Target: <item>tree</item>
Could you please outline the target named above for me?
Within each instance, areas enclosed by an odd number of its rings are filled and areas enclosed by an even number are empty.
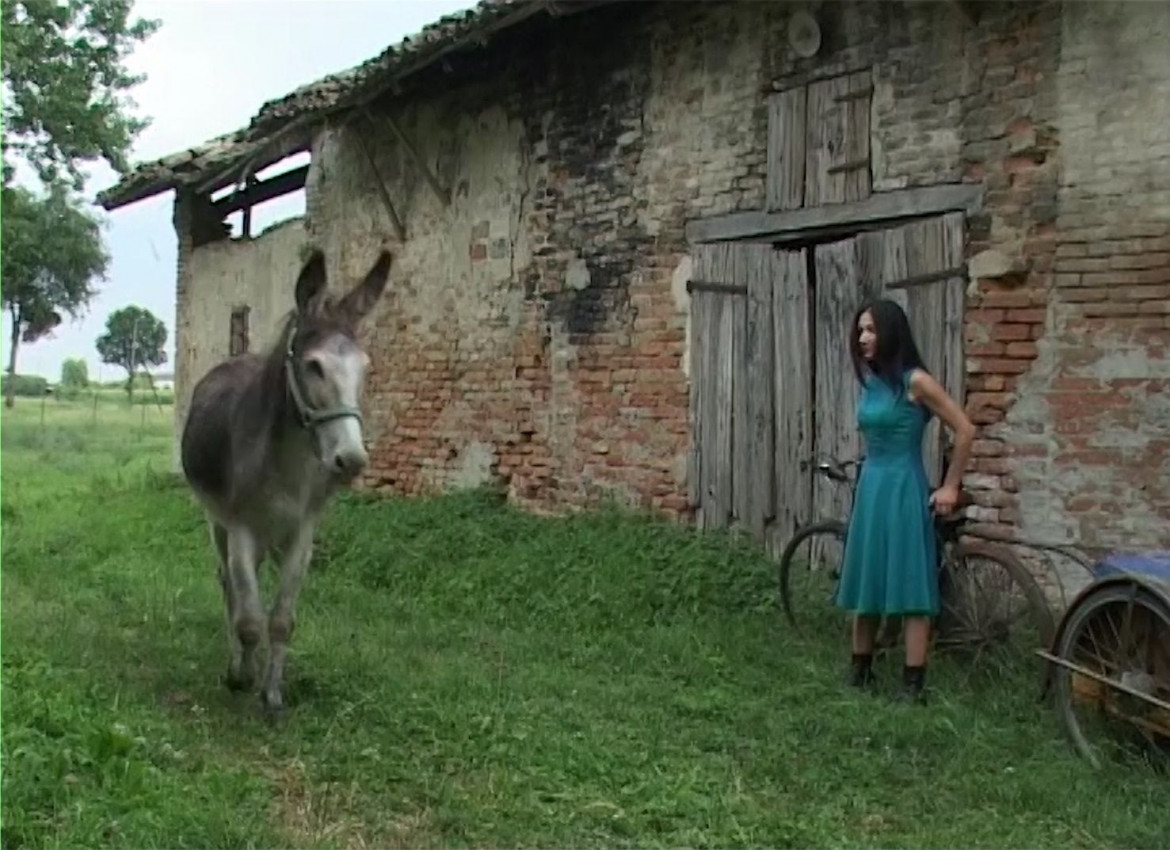
[[[62,364],[60,384],[63,388],[76,389],[85,389],[88,385],[88,373],[86,361],[81,358],[68,358]]]
[[[129,74],[123,64],[131,49],[157,29],[157,21],[130,20],[131,0],[0,0],[0,26],[5,42],[0,61],[2,67],[3,179],[0,201],[0,241],[3,245],[3,306],[14,318],[8,373],[14,376],[19,342],[32,343],[60,325],[63,311],[77,318],[96,292],[92,283],[103,278],[109,261],[102,243],[99,221],[85,210],[76,193],[84,189],[83,165],[101,159],[119,173],[125,173],[130,146],[147,123],[128,114],[134,103],[123,95],[143,78]],[[19,165],[26,165],[41,184],[40,189],[15,185]],[[4,402],[11,407],[13,380]]]
[[[158,29],[158,21],[129,18],[133,0],[0,0],[0,19],[4,40],[0,63],[3,73],[3,135],[4,185],[10,182],[14,154],[32,167],[45,186],[67,180],[77,192],[85,186],[80,164],[104,159],[119,174],[128,170],[127,156],[135,138],[149,123],[128,113],[135,104],[125,94],[145,77],[128,73],[124,63],[133,48]]]
[[[120,366],[128,371],[127,392],[132,401],[135,370],[139,367],[157,366],[167,362],[164,348],[167,338],[165,324],[146,309],[132,305],[116,311],[110,315],[107,321],[107,332],[97,339],[96,347],[104,363]]]
[[[98,221],[73,204],[65,188],[55,185],[46,198],[38,198],[24,187],[3,187],[4,202],[0,222],[3,250],[0,255],[1,302],[13,319],[8,374],[15,376],[19,343],[32,343],[53,331],[62,321],[62,311],[77,318],[95,293],[93,281],[104,278],[109,259],[102,244]],[[11,408],[15,383],[10,381],[4,404]]]

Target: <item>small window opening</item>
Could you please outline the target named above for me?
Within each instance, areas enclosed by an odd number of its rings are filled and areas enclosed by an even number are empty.
[[[247,305],[234,307],[231,314],[229,349],[229,355],[233,357],[246,353],[249,348],[249,317],[250,309]]]

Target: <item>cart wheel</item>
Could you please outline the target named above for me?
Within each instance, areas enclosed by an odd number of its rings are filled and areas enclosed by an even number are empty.
[[[1114,758],[1132,756],[1163,768],[1170,767],[1170,604],[1134,582],[1111,582],[1085,593],[1069,612],[1055,654],[1059,660],[1054,666],[1054,691],[1060,720],[1075,747],[1096,769]]]
[[[781,607],[787,620],[793,628],[804,629],[828,622],[835,608],[835,597],[843,561],[846,526],[837,520],[826,520],[800,528],[784,549],[778,567],[779,591]]]
[[[1036,646],[1050,646],[1055,630],[1055,622],[1041,588],[1017,557],[1005,548],[981,542],[959,543],[945,553],[940,581],[941,610],[936,624],[935,644],[941,649],[978,655],[989,652],[1004,656],[1004,660],[1013,661],[1032,658]]]

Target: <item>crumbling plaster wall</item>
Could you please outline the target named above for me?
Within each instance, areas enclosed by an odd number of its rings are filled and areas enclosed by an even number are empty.
[[[1037,364],[1016,383],[1013,402],[998,433],[1011,446],[1012,474],[1020,489],[1019,520],[1025,536],[1088,541],[1102,547],[1142,548],[1170,545],[1170,48],[1170,7],[1164,4],[1067,4],[1060,18],[1062,52],[1055,79],[1055,130],[1061,144],[1053,274],[1047,290],[1046,333],[1038,342]]]
[[[426,447],[412,455],[418,487],[444,488],[448,483],[480,483],[488,478],[495,445],[512,417],[503,414],[493,426],[483,418],[492,410],[509,411],[511,385],[496,368],[520,344],[527,311],[523,289],[513,283],[515,273],[531,264],[530,236],[517,217],[528,175],[523,157],[523,127],[496,105],[465,115],[434,105],[425,105],[397,118],[435,169],[441,145],[453,145],[453,166],[438,164],[453,197],[448,207],[434,194],[402,146],[393,144],[384,116],[375,116],[376,130],[358,125],[325,130],[315,142],[308,194],[314,241],[325,249],[331,286],[346,288],[362,278],[380,247],[386,244],[395,254],[390,283],[376,314],[369,319],[365,337],[373,360],[367,389],[368,438],[373,446],[375,476],[383,476],[411,446]],[[408,235],[399,244],[360,136],[371,153]]]

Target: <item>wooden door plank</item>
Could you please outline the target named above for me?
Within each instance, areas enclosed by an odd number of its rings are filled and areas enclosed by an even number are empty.
[[[703,433],[702,460],[703,475],[702,482],[703,528],[721,527],[723,521],[719,516],[717,504],[718,499],[719,469],[721,461],[719,423],[718,374],[722,298],[709,292],[706,312],[706,336],[704,374],[706,389],[703,393],[702,429]]]
[[[749,523],[752,512],[751,499],[751,470],[749,405],[753,391],[748,379],[747,324],[747,295],[724,296],[724,304],[729,313],[730,352],[731,360],[731,420],[732,426],[731,449],[731,502],[729,508],[729,522],[734,525]],[[750,249],[746,246],[738,246],[732,253],[734,280],[744,282],[748,274],[749,259],[744,253]]]
[[[816,279],[815,284],[815,451],[818,458],[831,458],[841,461],[857,459],[860,447],[855,420],[857,384],[849,351],[848,335],[853,316],[863,296],[857,276],[857,242],[855,238],[817,246],[814,257]],[[814,508],[819,516],[845,518],[849,507],[849,489],[816,475],[814,482]]]
[[[805,206],[811,206],[844,202],[843,178],[836,177],[828,171],[836,162],[844,145],[844,128],[842,120],[842,111],[836,108],[835,99],[841,85],[839,77],[810,83],[807,90],[806,177]]]
[[[735,312],[734,295],[718,298],[714,312],[715,326],[712,341],[714,345],[714,370],[711,417],[714,425],[712,446],[713,458],[713,475],[710,485],[711,496],[708,527],[726,527],[731,520],[733,507],[734,465],[732,450],[733,441],[734,361],[734,320]]]
[[[761,539],[775,512],[775,495],[774,354],[773,290],[778,276],[777,253],[768,245],[745,245],[740,248],[744,253],[746,282],[748,289],[746,300],[745,355],[746,365],[743,382],[737,385],[737,392],[746,397],[746,437],[745,450],[737,470],[747,488],[746,512],[743,517],[757,539]]]
[[[963,321],[965,313],[966,281],[962,275],[955,275],[943,283],[943,362],[942,381],[945,388],[960,407],[964,407],[966,399],[964,334]],[[964,259],[964,215],[957,213],[943,215],[943,266],[947,269],[958,268]]]
[[[872,74],[868,69],[849,75],[847,85],[850,98],[844,103],[846,144],[843,165],[854,164],[845,172],[844,197],[845,202],[855,202],[867,198],[871,193],[870,114],[872,85]]]
[[[942,367],[940,346],[941,340],[940,326],[943,319],[943,308],[938,287],[933,285],[906,287],[907,312],[911,328],[927,369],[937,377]],[[938,242],[939,231],[937,219],[929,219],[904,226],[908,272],[912,276],[941,268],[941,246]],[[939,432],[937,419],[932,417],[924,436],[923,453],[927,474],[932,483],[937,483],[939,458]]]
[[[945,387],[961,406],[965,400],[965,363],[963,317],[965,312],[966,282],[961,275],[957,274],[946,282],[945,335]],[[964,216],[959,213],[950,213],[943,216],[943,235],[944,245],[943,258],[944,268],[951,269],[960,267],[964,258]]]
[[[702,451],[704,430],[704,394],[709,391],[709,380],[707,376],[707,357],[705,349],[708,339],[709,314],[712,292],[698,291],[690,296],[690,314],[689,377],[690,386],[689,401],[690,434],[688,455],[687,488],[688,505],[695,513],[698,524],[702,525],[703,489],[702,483],[704,471]]]
[[[694,433],[694,449],[695,465],[693,471],[694,502],[697,506],[695,517],[699,528],[717,527],[719,522],[714,504],[719,462],[717,422],[719,417],[717,394],[718,382],[718,356],[720,320],[720,293],[697,290],[691,295],[692,319],[692,401],[695,410]],[[693,259],[693,278],[701,280],[712,280],[720,273],[721,257],[726,247],[719,245],[704,245],[696,248]]]
[[[882,266],[884,259],[884,241],[880,232],[866,232],[856,235],[855,240],[856,272],[862,299],[867,300],[882,293]]]
[[[766,183],[766,208],[770,211],[799,209],[803,204],[805,192],[807,90],[801,87],[771,95],[768,101],[768,125]]]
[[[812,482],[806,465],[813,453],[812,349],[810,335],[810,318],[809,287],[806,249],[776,252],[773,261],[772,315],[774,330],[772,337],[773,353],[775,444],[774,453],[775,475],[774,519],[770,538],[774,550],[785,545],[800,523],[809,521],[812,514]]]
[[[871,192],[870,119],[872,76],[867,70],[813,82],[807,87],[806,176],[805,207],[855,202],[868,198]]]
[[[702,341],[691,346],[698,349],[692,392],[696,395],[696,468],[695,485],[700,508],[695,514],[700,527],[708,529],[725,527],[730,519],[734,501],[733,436],[733,415],[736,331],[733,302],[743,297],[699,289],[692,293],[693,337],[702,336]],[[697,246],[693,258],[693,279],[734,284],[740,274],[736,266],[737,245],[725,243]]]

